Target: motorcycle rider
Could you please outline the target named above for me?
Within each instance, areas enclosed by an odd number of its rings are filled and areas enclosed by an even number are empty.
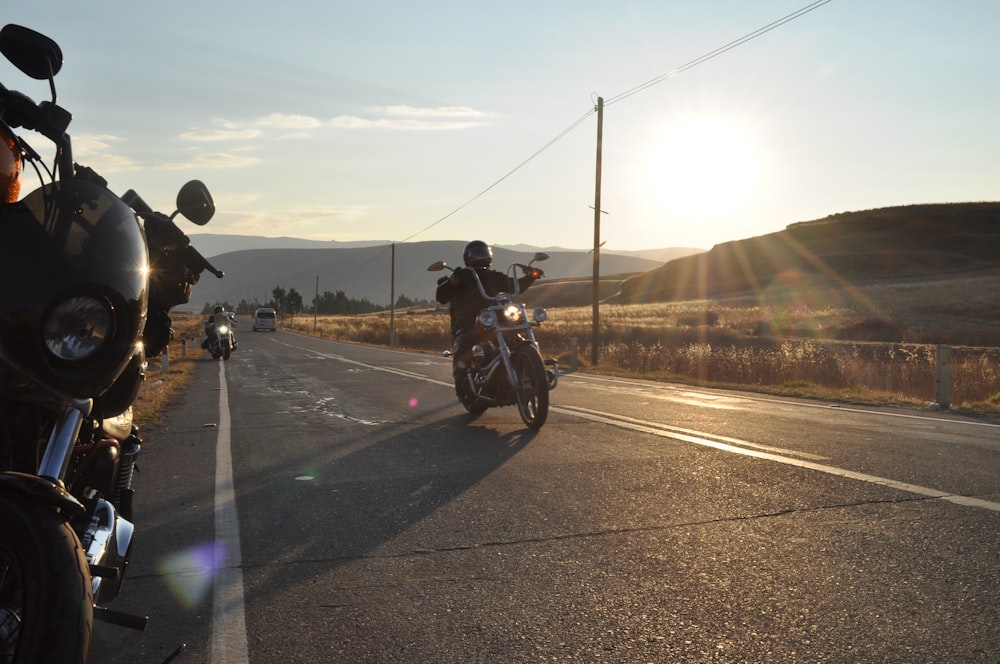
[[[443,304],[448,304],[453,338],[453,373],[456,383],[456,390],[461,398],[462,378],[470,364],[473,347],[479,339],[475,327],[476,319],[480,311],[490,304],[480,296],[472,271],[478,275],[487,295],[495,295],[500,292],[513,293],[516,286],[522,292],[544,275],[542,270],[534,267],[530,268],[525,275],[516,280],[499,271],[490,269],[493,256],[492,248],[485,241],[473,240],[466,245],[463,252],[464,268],[456,269],[453,273],[438,280],[436,300]]]
[[[207,338],[202,342],[202,348],[207,349],[212,334],[214,334],[216,325],[227,323],[230,327],[230,332],[233,342],[233,349],[238,347],[235,336],[236,318],[235,313],[226,311],[222,305],[216,305],[213,309],[213,313],[209,315],[205,322],[204,329]]]

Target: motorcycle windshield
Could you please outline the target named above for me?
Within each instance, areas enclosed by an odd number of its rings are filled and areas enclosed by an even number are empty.
[[[142,232],[131,209],[106,189],[83,181],[47,185],[30,193],[22,201],[48,237],[52,247],[62,256],[70,268],[100,275],[98,280],[113,288],[127,300],[139,299],[144,292],[148,270],[147,253]]]
[[[115,380],[134,353],[146,318],[148,263],[143,231],[130,207],[101,186],[80,180],[51,183],[27,195],[21,202],[0,206],[0,282],[7,284],[0,305],[0,391],[22,394],[28,386],[75,398],[101,395]],[[91,301],[105,302],[111,319],[97,351],[85,359],[69,360],[46,351],[44,325],[54,308],[81,296]]]

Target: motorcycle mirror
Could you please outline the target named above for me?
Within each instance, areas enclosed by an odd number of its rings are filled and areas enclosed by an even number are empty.
[[[28,28],[13,24],[7,24],[0,31],[0,52],[23,73],[36,80],[48,80],[53,77],[60,71],[63,61],[63,56],[60,48],[56,42],[42,34]]]
[[[445,262],[441,261],[437,261],[428,267],[426,271],[442,271],[447,267]]]
[[[532,262],[541,261],[545,261],[550,257],[547,253],[541,252],[537,252],[534,256]]]
[[[192,180],[184,184],[178,193],[176,202],[177,212],[195,224],[203,226],[214,216],[215,208],[213,200],[207,187],[200,180]]]

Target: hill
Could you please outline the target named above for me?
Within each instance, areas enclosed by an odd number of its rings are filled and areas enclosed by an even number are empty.
[[[803,283],[821,282],[840,290],[877,281],[908,279],[935,279],[990,270],[1000,267],[1000,203],[987,202],[900,206],[836,214],[819,220],[795,223],[778,232],[717,245],[707,252],[675,259],[661,267],[625,280],[611,301],[625,303],[665,302],[721,297],[794,288]]]
[[[205,258],[211,258],[222,254],[254,249],[339,249],[388,245],[387,241],[360,241],[356,242],[324,241],[290,237],[270,237],[229,234],[193,233],[189,235],[192,244]]]
[[[210,263],[227,274],[221,281],[206,273],[194,287],[191,302],[184,309],[200,311],[205,303],[226,302],[235,305],[242,300],[263,302],[269,300],[275,286],[295,289],[310,303],[318,288],[320,293],[342,291],[351,298],[388,306],[392,289],[392,247],[384,244],[379,246],[358,246],[334,248],[295,248],[249,249],[211,256]],[[465,241],[434,241],[397,244],[395,248],[395,296],[404,295],[413,299],[433,299],[438,274],[427,273],[427,266],[440,259],[452,265],[460,265]],[[586,277],[592,274],[592,256],[584,251],[560,250],[548,250],[551,259],[541,265],[549,280]],[[661,261],[610,252],[601,252],[601,274],[631,274],[645,272],[661,266]],[[535,252],[535,248],[520,246],[518,251],[494,246],[494,267],[501,269],[514,262],[528,263]],[[193,242],[206,256],[211,255],[197,242],[206,236],[194,235]],[[676,249],[678,253],[701,251],[694,249]]]

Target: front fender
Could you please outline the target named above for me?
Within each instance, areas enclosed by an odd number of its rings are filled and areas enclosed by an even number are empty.
[[[0,494],[7,492],[15,492],[26,498],[60,509],[70,517],[77,516],[84,513],[85,507],[60,484],[38,476],[15,472],[2,472],[0,476]]]

